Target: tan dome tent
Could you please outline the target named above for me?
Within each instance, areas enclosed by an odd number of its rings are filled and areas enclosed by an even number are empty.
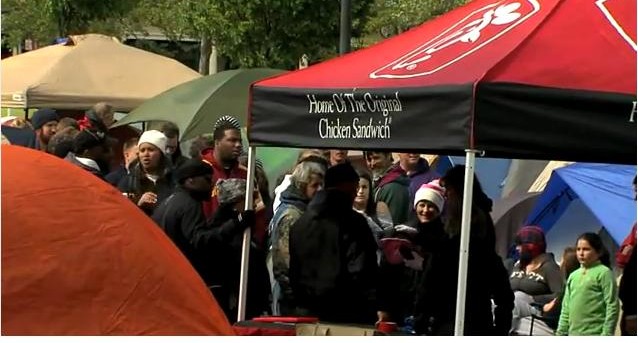
[[[49,46],[2,60],[1,107],[26,108],[37,108],[48,107],[58,109],[86,110],[98,102],[105,101],[113,105],[116,111],[129,112],[146,100],[172,87],[200,76],[197,72],[173,59],[122,44],[116,38],[95,34],[89,34],[78,36],[71,36],[66,43]]]

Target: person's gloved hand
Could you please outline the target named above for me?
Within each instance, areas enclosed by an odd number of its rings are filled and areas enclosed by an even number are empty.
[[[401,224],[397,225],[394,228],[397,233],[401,233],[410,236],[415,236],[418,234],[418,230],[415,228],[407,225]]]
[[[413,257],[413,259],[404,259],[404,263],[406,267],[419,271],[423,270],[423,264],[424,258],[414,251],[410,251]]]
[[[238,219],[239,225],[241,229],[245,229],[249,227],[253,228],[255,223],[255,212],[252,210],[246,210],[243,212],[238,214]]]

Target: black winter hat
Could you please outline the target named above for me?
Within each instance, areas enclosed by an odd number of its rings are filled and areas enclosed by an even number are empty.
[[[175,172],[175,179],[178,183],[182,184],[186,179],[199,176],[213,175],[213,168],[207,163],[197,159],[189,159],[182,164]]]
[[[360,177],[351,164],[346,162],[347,163],[338,164],[327,169],[324,180],[325,187],[327,188],[336,186],[341,183],[358,182]]]
[[[53,121],[59,121],[59,117],[56,111],[52,109],[48,108],[43,108],[36,111],[31,119],[31,123],[34,130],[38,130],[47,123]]]
[[[82,129],[77,135],[74,140],[73,149],[75,153],[80,153],[84,151],[101,145],[106,145],[108,141],[107,135],[103,132],[91,129]]]

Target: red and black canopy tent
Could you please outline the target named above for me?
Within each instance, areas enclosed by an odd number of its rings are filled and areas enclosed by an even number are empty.
[[[564,160],[636,164],[636,2],[623,0],[477,0],[407,32],[376,45],[311,67],[257,82],[252,86],[248,136],[251,147],[266,146],[407,150],[451,154],[467,153],[467,170],[472,171],[475,152],[494,157]],[[466,172],[462,244],[459,274],[459,303],[457,307],[457,334],[461,333],[465,279],[472,180]]]

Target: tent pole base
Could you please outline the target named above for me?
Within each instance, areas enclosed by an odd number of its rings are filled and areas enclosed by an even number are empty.
[[[454,336],[462,336],[464,332],[465,303],[466,297],[466,290],[468,263],[468,255],[470,235],[470,229],[473,192],[475,157],[477,153],[481,154],[481,151],[466,149],[465,174],[463,196],[463,201],[459,258],[456,311]]]
[[[239,322],[245,320],[246,310],[247,285],[248,277],[249,256],[251,237],[251,228],[246,228],[243,233],[242,250],[240,284],[238,304],[238,314],[237,321]],[[253,210],[253,197],[254,185],[256,149],[255,147],[249,147],[248,154],[248,169],[246,186],[245,207],[246,210]]]

